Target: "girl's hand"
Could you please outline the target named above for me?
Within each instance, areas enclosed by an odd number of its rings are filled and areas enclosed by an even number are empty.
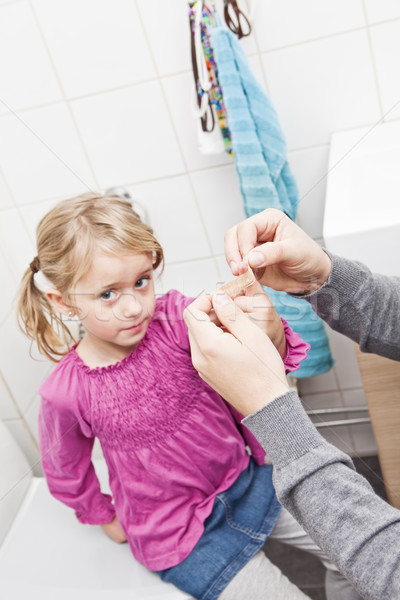
[[[286,352],[286,339],[283,324],[269,297],[258,282],[257,282],[245,289],[245,295],[237,296],[234,300],[235,305],[239,307],[262,331],[267,334],[278,351],[283,360]]]
[[[117,543],[123,543],[127,541],[127,538],[123,530],[121,525],[116,517],[114,517],[113,521],[109,523],[103,524],[102,523],[101,527],[106,534],[110,538]]]

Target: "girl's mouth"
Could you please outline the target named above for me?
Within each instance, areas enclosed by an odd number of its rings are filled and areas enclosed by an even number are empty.
[[[145,320],[143,320],[143,321],[137,324],[124,329],[125,331],[136,332],[140,331],[143,327],[145,323]]]

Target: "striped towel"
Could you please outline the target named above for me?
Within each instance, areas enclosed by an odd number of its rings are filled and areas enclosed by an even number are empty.
[[[211,28],[211,38],[218,71],[218,77],[228,115],[228,123],[231,134],[235,165],[239,178],[244,205],[245,215],[251,216],[269,207],[277,208],[285,212],[291,219],[295,219],[298,203],[298,195],[296,183],[288,165],[286,142],[274,107],[251,71],[246,57],[235,35],[221,25]],[[322,322],[312,310],[311,306],[304,300],[292,297],[285,293],[266,288],[266,290],[278,312],[303,339],[311,345],[307,358],[296,372],[296,377],[303,378],[321,374],[329,370],[333,365],[327,336]]]

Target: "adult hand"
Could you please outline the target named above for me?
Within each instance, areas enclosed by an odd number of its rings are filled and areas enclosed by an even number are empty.
[[[297,294],[306,294],[315,291],[328,279],[331,269],[331,261],[328,255],[302,230],[288,217],[281,211],[274,209],[267,209],[242,222],[231,229],[225,235],[225,256],[234,276],[244,272],[247,266],[243,259],[246,255],[249,264],[253,269],[258,280],[263,284],[275,289]]]
[[[186,308],[183,314],[189,333],[193,364],[201,377],[244,416],[252,413],[261,408],[278,396],[286,393],[289,389],[282,360],[276,348],[266,334],[248,318],[246,314],[226,295],[217,294],[212,297],[203,294]],[[209,315],[213,308],[225,331],[212,322]]]
[[[283,359],[286,353],[286,339],[283,324],[270,299],[259,282],[255,281],[253,284],[246,288],[243,295],[236,296],[233,300],[236,305],[269,337]]]

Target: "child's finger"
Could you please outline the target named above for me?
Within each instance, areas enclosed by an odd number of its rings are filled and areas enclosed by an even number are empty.
[[[213,297],[213,304],[217,315],[221,323],[227,331],[233,335],[236,339],[243,343],[252,343],[253,339],[258,340],[262,331],[254,324],[253,324],[244,311],[241,310],[232,299],[225,295],[215,294]]]

